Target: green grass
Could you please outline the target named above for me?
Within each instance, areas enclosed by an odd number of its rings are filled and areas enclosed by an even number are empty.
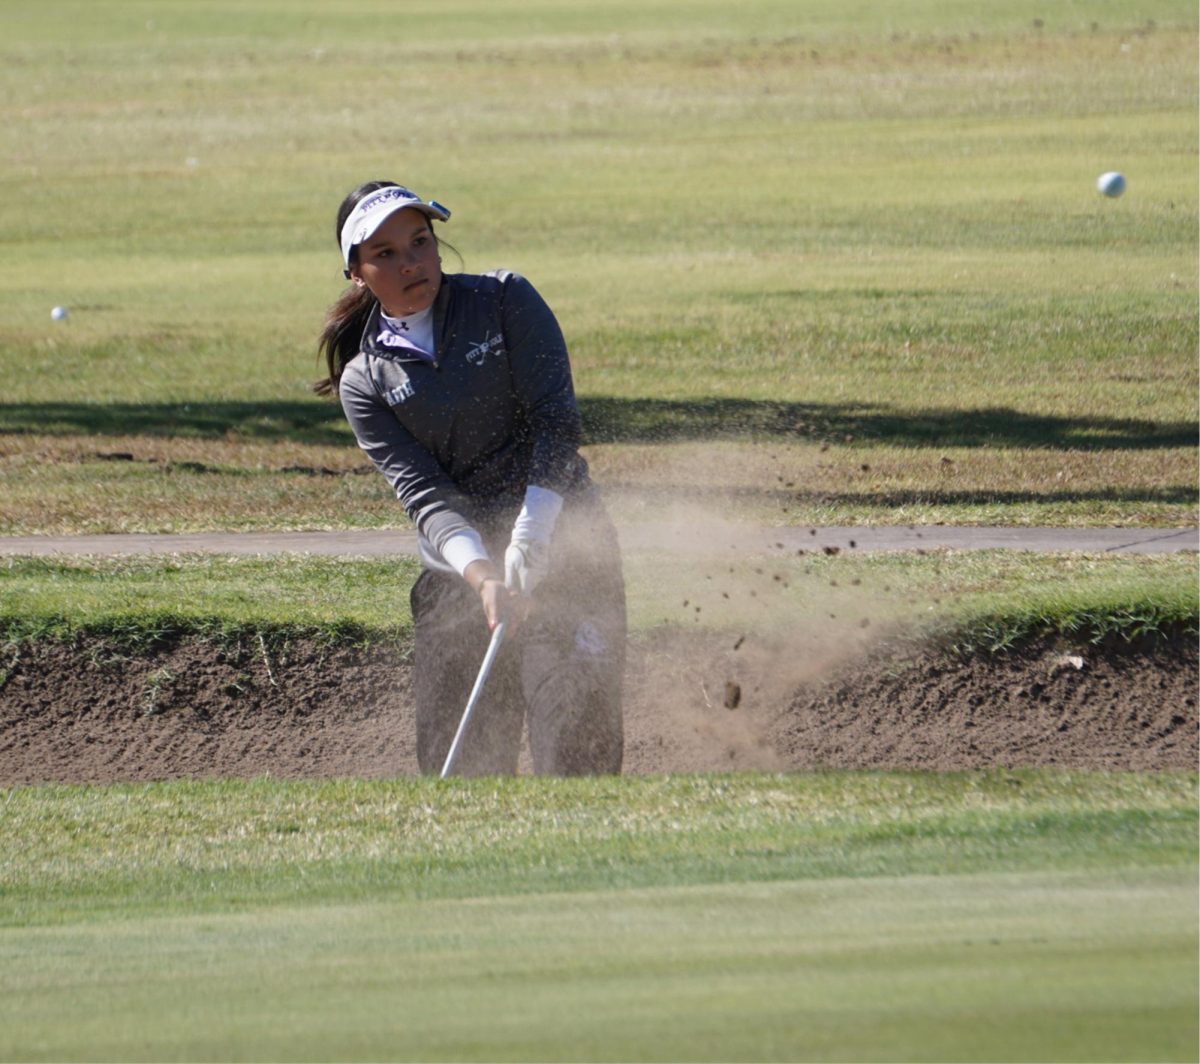
[[[6,1024],[0,1047],[19,1059],[228,1060],[1101,1060],[1190,1059],[1195,1047],[1193,890],[1184,874],[1094,877],[1046,874],[759,885],[751,888],[700,887],[448,904],[408,904],[282,909],[263,918],[181,917],[135,926],[41,931],[15,937],[12,947],[30,951],[30,987],[1,976]],[[52,1006],[46,990],[70,986],[70,997]],[[165,957],[179,967],[166,979],[159,971]]]
[[[1185,864],[1195,853],[1192,775],[1001,771],[984,773],[843,773],[555,780],[526,777],[493,780],[193,781],[102,787],[15,787],[5,795],[3,881],[9,926],[161,915],[180,910],[241,911],[283,903],[456,898],[550,891],[589,891],[783,879],[1085,870],[1092,867]]]
[[[411,622],[408,595],[420,567],[415,558],[363,559],[321,558],[301,555],[264,558],[196,555],[168,558],[140,557],[113,560],[12,558],[0,560],[0,610],[9,636],[36,635],[67,637],[79,630],[100,634],[168,629],[218,632],[224,628],[245,627],[325,630],[332,633],[371,630],[377,633],[403,631]]]
[[[1044,636],[1059,636],[1082,645],[1112,638],[1121,641],[1196,631],[1200,612],[1195,558],[1184,555],[1137,559],[988,551],[955,553],[778,557],[725,564],[682,563],[668,558],[637,559],[627,567],[633,592],[631,611],[636,626],[659,624],[709,629],[804,634],[839,643],[893,643],[898,651],[923,651],[934,645],[966,654],[999,652]]]
[[[179,783],[99,788],[41,787],[9,791],[0,825],[0,1054],[7,1059],[1187,1059],[1195,1044],[1196,782],[1194,776],[1000,772],[995,773],[712,776],[704,779]]]
[[[766,439],[794,446],[807,467],[820,441],[847,459],[846,435],[894,471],[876,486],[823,484],[777,520],[925,521],[1183,525],[1197,520],[1196,10],[1180,0],[1089,2],[1060,9],[1026,1],[909,0],[888,6],[761,0],[730,9],[696,0],[651,5],[452,1],[423,12],[419,41],[374,32],[382,8],[301,2],[111,4],[19,1],[0,11],[5,196],[0,203],[0,366],[8,383],[0,411],[0,529],[6,532],[376,525],[403,522],[382,486],[285,474],[285,467],[361,464],[336,409],[308,395],[319,319],[342,287],[331,222],[339,197],[365,177],[394,175],[455,208],[447,233],[470,271],[505,265],[528,274],[556,307],[569,340],[594,463],[618,483],[637,470],[642,444],[671,454],[718,439],[735,448]],[[981,461],[970,482],[948,490],[938,460],[949,446],[1040,470],[1029,484],[1002,462]],[[198,447],[220,448],[203,476],[150,461]],[[1130,190],[1116,202],[1095,193],[1094,176],[1113,167],[1127,172]],[[1043,468],[1059,457],[1080,469],[1071,485],[1048,481]],[[58,302],[73,308],[69,323],[52,326],[47,313]],[[129,466],[88,457],[104,450],[132,453]],[[769,505],[761,499],[741,511],[755,521]],[[369,91],[346,72],[370,71]]]
[[[655,555],[634,555],[625,563],[631,628],[640,634],[665,625],[709,630],[858,629],[865,617],[874,627],[872,634],[903,631],[908,642],[931,640],[970,650],[994,650],[1049,633],[1087,642],[1110,635],[1129,639],[1197,628],[1196,559],[1191,555],[1133,556],[1050,555],[1005,551],[854,555],[848,551],[840,555],[778,553],[734,562]],[[308,632],[330,638],[369,640],[401,636],[411,622],[407,595],[418,568],[414,558],[334,559],[296,555],[266,558],[187,555],[120,559],[0,558],[0,639],[71,638],[78,632],[141,643],[188,632],[213,637],[240,630]]]

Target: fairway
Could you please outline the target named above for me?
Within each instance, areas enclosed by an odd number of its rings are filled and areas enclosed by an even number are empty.
[[[845,879],[398,904],[275,908],[264,914],[181,917],[5,933],[0,942],[0,1057],[29,1060],[837,1060],[1187,1060],[1196,1047],[1196,888],[1189,870],[1112,875],[1032,874]]]
[[[751,775],[604,780],[183,783],[105,788],[34,788],[9,792],[0,850],[0,1055],[3,1059],[998,1060],[1187,1060],[1196,1046],[1196,787],[1185,774],[1000,773]]]

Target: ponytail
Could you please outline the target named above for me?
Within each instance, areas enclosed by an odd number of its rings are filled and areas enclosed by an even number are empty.
[[[328,368],[329,376],[312,384],[313,391],[322,396],[335,396],[345,365],[359,353],[362,335],[368,319],[377,302],[368,288],[350,287],[327,312],[318,345],[319,354],[323,356]]]
[[[336,396],[344,367],[358,354],[363,331],[368,318],[377,302],[368,288],[350,287],[328,311],[318,343],[318,355],[324,357],[329,373],[327,378],[313,382],[313,391],[322,396]],[[340,248],[342,229],[357,203],[372,192],[382,188],[396,185],[391,181],[370,181],[358,187],[343,200],[337,212],[334,235]],[[351,260],[353,264],[356,248],[351,248]]]

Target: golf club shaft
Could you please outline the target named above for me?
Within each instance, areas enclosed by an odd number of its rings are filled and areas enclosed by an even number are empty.
[[[443,767],[440,778],[444,779],[450,774],[460,749],[463,736],[470,717],[478,700],[503,640],[507,622],[500,622],[493,631],[489,645],[474,684]]]

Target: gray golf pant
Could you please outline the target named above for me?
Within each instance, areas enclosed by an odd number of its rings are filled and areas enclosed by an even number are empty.
[[[534,609],[513,635],[506,637],[463,737],[454,772],[459,775],[510,775],[516,772],[523,726],[527,720],[534,773],[552,775],[619,774],[623,751],[621,689],[625,655],[626,621],[624,587],[615,532],[602,509],[590,507],[574,512],[563,511],[552,547],[551,573],[533,592]],[[415,694],[418,762],[422,773],[440,773],[490,640],[479,597],[458,575],[425,570],[410,592],[415,631]]]

